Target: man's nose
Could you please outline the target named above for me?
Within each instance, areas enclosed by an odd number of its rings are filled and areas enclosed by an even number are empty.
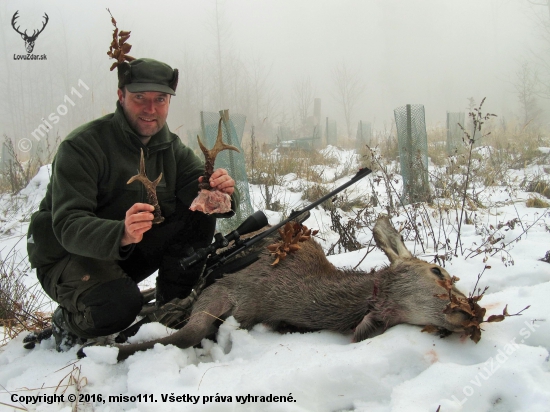
[[[154,102],[151,100],[147,100],[144,105],[143,108],[144,112],[149,113],[154,113],[155,109]]]

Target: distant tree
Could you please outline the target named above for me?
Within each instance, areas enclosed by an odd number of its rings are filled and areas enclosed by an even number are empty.
[[[273,119],[271,119],[274,113],[277,102],[277,97],[275,93],[271,76],[272,66],[267,66],[261,61],[259,57],[255,57],[248,63],[250,80],[252,101],[251,111],[249,114],[252,122],[256,127],[255,132],[259,137],[268,133],[269,124],[271,124]]]
[[[520,106],[521,110],[521,117],[522,127],[532,127],[538,124],[538,119],[541,113],[541,111],[537,103],[537,92],[539,85],[538,75],[536,70],[532,68],[528,62],[523,62],[520,68],[516,73],[514,85]]]
[[[177,66],[180,70],[180,79],[178,87],[181,91],[178,95],[179,98],[173,101],[172,105],[181,104],[182,120],[188,128],[199,128],[199,112],[206,109],[207,91],[207,73],[205,73],[204,68],[207,65],[203,59],[198,59],[190,54],[186,50],[183,54],[183,59],[179,62]]]
[[[311,80],[309,76],[305,76],[295,82],[292,89],[292,93],[295,107],[297,111],[300,122],[300,125],[303,129],[306,125],[309,111],[313,103],[313,89],[311,84]]]
[[[549,14],[550,16],[550,0],[536,0],[538,1],[532,0],[528,0],[528,2],[534,5],[543,6],[548,8]]]
[[[540,12],[542,8],[537,8],[534,14],[535,19],[539,28],[539,34],[541,38],[543,46],[543,51],[533,51],[534,62],[539,69],[538,71],[536,93],[543,98],[550,99],[550,0],[526,0],[531,4],[535,6],[541,6],[547,10]]]
[[[361,81],[358,73],[353,71],[343,63],[332,70],[332,76],[334,87],[333,99],[340,105],[345,119],[348,138],[352,138],[352,116],[361,98],[365,92],[366,87],[362,81]]]
[[[226,94],[228,101],[227,105],[229,109],[236,113],[248,114],[250,112],[252,97],[251,82],[250,75],[247,69],[247,65],[236,55],[229,55],[227,60],[226,71]]]
[[[231,34],[231,27],[225,16],[224,7],[224,1],[215,0],[212,12],[212,18],[208,22],[207,27],[213,36],[215,41],[215,47],[212,49],[213,53],[210,57],[213,57],[212,65],[215,64],[216,70],[213,72],[216,82],[210,86],[212,87],[213,106],[222,109],[227,109],[225,85],[226,77],[226,51],[229,49],[228,45]]]

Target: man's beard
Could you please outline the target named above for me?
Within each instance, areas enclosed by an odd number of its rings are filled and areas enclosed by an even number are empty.
[[[131,128],[139,137],[143,138],[147,138],[152,136],[159,132],[164,126],[165,122],[160,120],[156,115],[154,118],[155,122],[151,122],[150,127],[147,127],[147,124],[140,123],[139,117],[147,118],[147,116],[136,115],[129,113],[124,105],[122,105],[123,111],[126,119]]]

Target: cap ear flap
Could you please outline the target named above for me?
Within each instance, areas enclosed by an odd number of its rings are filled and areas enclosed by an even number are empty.
[[[119,64],[118,64],[117,68],[118,78],[118,87],[119,89],[123,89],[127,84],[131,83],[131,67],[129,63],[127,62],[123,62]]]
[[[175,93],[177,87],[179,75],[179,73],[178,69],[174,69],[173,72],[174,72],[173,77],[169,84],[169,87],[173,89]]]

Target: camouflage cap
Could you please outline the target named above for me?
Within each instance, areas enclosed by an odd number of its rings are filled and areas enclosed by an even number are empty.
[[[178,69],[172,69],[169,65],[153,59],[147,58],[141,58],[129,62],[124,62],[118,65],[118,87],[121,89],[125,87],[132,93],[152,91],[167,93],[174,96],[178,81]]]

